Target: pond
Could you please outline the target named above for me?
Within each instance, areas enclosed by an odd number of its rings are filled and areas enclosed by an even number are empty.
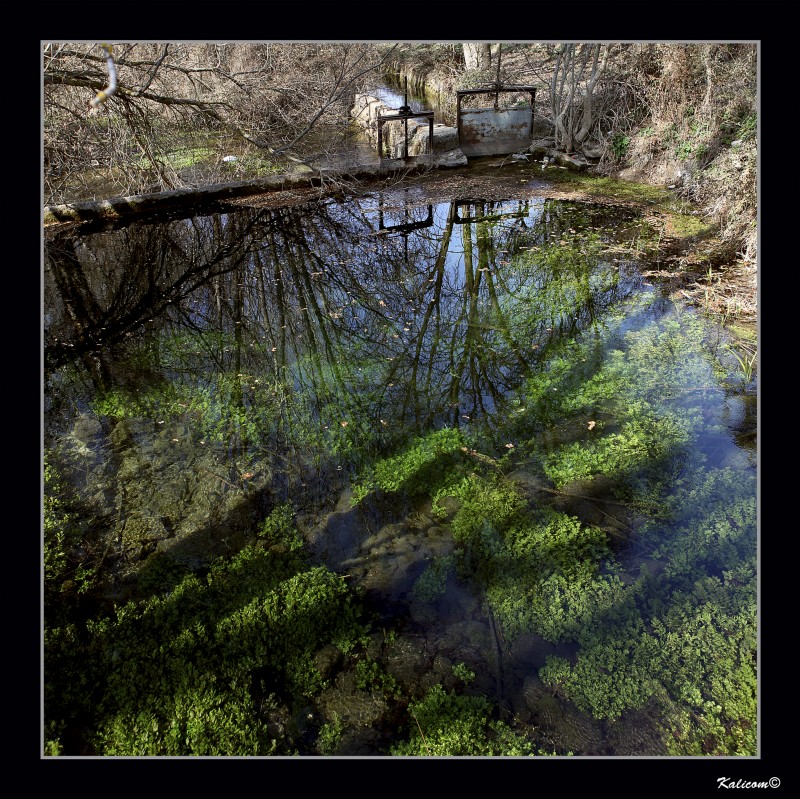
[[[250,200],[180,218],[69,230],[46,237],[44,282],[45,590],[45,751],[77,755],[756,755],[756,379],[733,338],[654,281],[656,233],[629,208],[546,199],[432,199],[421,187],[398,188],[274,209]]]

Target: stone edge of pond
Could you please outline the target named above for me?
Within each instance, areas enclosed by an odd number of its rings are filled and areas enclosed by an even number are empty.
[[[280,175],[199,187],[190,187],[161,192],[111,198],[95,201],[85,201],[43,206],[43,224],[45,228],[69,222],[87,222],[99,220],[121,220],[184,206],[189,204],[210,202],[272,191],[308,188],[325,188],[328,183],[331,189],[337,188],[336,181],[384,178],[396,174],[407,174],[445,168],[453,168],[466,165],[466,159],[453,158],[451,153],[445,153],[431,163],[428,156],[408,159],[385,159],[382,164],[359,164],[355,170],[347,172],[326,169],[306,172]]]

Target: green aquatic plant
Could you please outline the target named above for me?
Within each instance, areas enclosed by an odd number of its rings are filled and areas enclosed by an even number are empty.
[[[214,353],[231,351],[242,345],[231,334],[206,331],[201,335],[180,331],[161,334],[156,345],[141,346],[132,356],[146,375],[157,365],[170,379],[133,388],[114,388],[96,397],[91,405],[96,414],[114,419],[150,418],[160,425],[172,420],[187,424],[197,438],[210,443],[238,447],[245,445],[251,453],[271,451],[270,442],[284,436],[316,466],[329,459],[346,460],[358,464],[387,444],[394,443],[402,432],[385,428],[367,411],[373,398],[383,390],[382,375],[386,363],[370,353],[348,352],[341,362],[315,354],[296,359],[282,371],[279,379],[250,371],[207,370],[208,362]],[[247,349],[274,358],[271,347],[259,340]],[[298,385],[309,386],[310,390],[298,390]]]
[[[458,508],[451,520],[460,577],[478,576],[502,636],[508,640],[529,632],[554,642],[574,642],[578,647],[574,659],[550,658],[539,675],[550,688],[595,718],[615,720],[628,711],[651,705],[662,715],[664,747],[675,754],[753,754],[755,745],[755,570],[743,566],[755,558],[756,527],[755,472],[708,468],[698,442],[726,431],[709,425],[707,411],[721,400],[724,369],[721,340],[698,315],[652,315],[652,300],[638,300],[641,321],[618,333],[611,313],[598,337],[563,342],[528,380],[511,418],[520,456],[554,487],[552,493],[580,480],[582,493],[591,494],[590,481],[601,474],[616,495],[614,504],[636,512],[634,539],[657,563],[632,580],[616,561],[606,531],[526,499],[495,470],[467,475],[441,489],[433,508],[446,511],[445,496],[455,498]],[[733,652],[722,656],[723,631],[732,637]]]
[[[714,570],[731,569],[755,555],[757,522],[756,475],[751,471],[741,471],[727,468],[709,472],[698,470],[693,480],[666,501],[665,510],[669,525],[660,520],[648,520],[642,527],[643,540],[653,546],[653,557],[665,559],[665,574],[690,580],[710,569]]]
[[[643,707],[648,702],[655,702],[664,721],[663,738],[670,754],[754,754],[756,742],[756,683],[755,506],[754,485],[729,469],[706,474],[702,469],[674,493],[664,512],[672,524],[656,521],[646,527],[644,540],[658,542],[653,554],[664,564],[657,577],[647,570],[631,585],[618,584],[613,601],[571,631],[581,645],[574,660],[550,659],[540,673],[541,680],[585,712],[601,719],[616,719],[627,710]],[[545,605],[554,608],[558,620],[558,603],[551,598]],[[512,593],[498,591],[498,604]],[[530,615],[524,602],[519,605]]]
[[[276,744],[258,715],[253,687],[257,675],[270,674],[271,690],[286,696],[312,696],[326,685],[313,660],[317,650],[331,644],[348,653],[363,639],[364,631],[357,620],[358,610],[342,578],[322,567],[307,568],[295,556],[248,546],[233,557],[216,561],[205,577],[189,573],[166,594],[118,606],[113,616],[90,620],[82,636],[72,626],[47,629],[45,645],[45,716],[49,724],[71,729],[79,721],[97,754],[130,755],[251,755],[275,753]]]
[[[294,511],[290,502],[284,502],[276,506],[265,519],[258,530],[258,537],[269,547],[282,547],[292,551],[302,550],[303,542],[294,525]]]
[[[613,236],[576,232],[568,226],[591,221],[566,214],[551,218],[549,230],[519,233],[524,245],[493,285],[498,302],[476,316],[481,330],[506,331],[494,339],[508,357],[520,341],[531,343],[525,359],[513,359],[513,402],[494,397],[491,423],[479,430],[477,420],[414,437],[402,424],[383,426],[374,409],[394,400],[383,389],[386,368],[366,344],[343,357],[336,341],[327,356],[300,357],[266,379],[247,370],[196,374],[212,349],[232,346],[232,338],[181,336],[161,342],[156,354],[169,379],[136,392],[110,392],[93,406],[102,416],[179,421],[205,442],[240,444],[268,452],[276,439],[313,465],[330,458],[355,465],[354,503],[379,490],[396,500],[431,498],[433,515],[453,532],[454,554],[431,560],[413,587],[414,598],[434,603],[457,580],[473,580],[490,607],[499,644],[525,634],[571,645],[573,658],[550,659],[540,675],[547,686],[586,713],[610,721],[648,704],[664,718],[666,746],[675,754],[752,754],[755,746],[755,474],[710,469],[713,442],[727,433],[714,416],[724,394],[718,383],[731,364],[720,338],[690,310],[675,315],[658,292],[614,306],[631,283],[608,256],[610,248],[651,246],[627,217]],[[305,704],[325,687],[331,675],[321,672],[314,654],[323,646],[353,654],[362,640],[353,600],[339,577],[305,563],[290,504],[280,504],[254,531],[257,544],[194,575],[160,557],[140,571],[140,585],[153,595],[82,627],[49,621],[46,633],[46,748],[51,755],[74,749],[76,737],[101,754],[285,754],[292,744],[274,737],[263,708],[278,702]],[[398,754],[531,754],[510,728],[495,725],[492,703],[437,689],[410,706]],[[50,550],[45,552],[48,585],[58,587],[69,577],[65,532],[52,523],[65,508],[48,508]],[[359,688],[397,699],[397,685],[377,661],[362,657],[354,668]],[[334,753],[345,728],[335,716],[318,732],[317,751]],[[452,676],[468,684],[476,675],[459,663]],[[272,349],[261,341],[251,349],[260,358]],[[727,656],[719,651],[727,635],[734,651]],[[523,473],[515,484],[504,476],[513,469]]]
[[[686,468],[696,437],[705,424],[704,407],[715,395],[722,396],[717,382],[725,373],[717,355],[718,341],[698,317],[665,317],[616,337],[607,332],[608,342],[604,349],[596,340],[575,341],[562,347],[545,369],[528,379],[523,400],[526,412],[514,421],[523,436],[526,417],[532,419],[532,433],[544,429],[544,423],[561,421],[557,432],[538,455],[544,473],[559,487],[602,474],[614,481],[617,495],[649,512],[656,510]],[[539,448],[541,433],[528,443]]]
[[[634,419],[623,424],[619,431],[560,447],[545,456],[543,463],[543,470],[558,488],[574,480],[580,480],[600,474],[612,477],[628,477],[635,473],[652,468],[662,469],[664,461],[677,455],[689,440],[689,436],[680,424],[669,418],[652,415]]]
[[[724,580],[706,576],[687,592],[679,591],[664,596],[657,612],[645,626],[634,605],[629,605],[627,616],[619,616],[616,625],[604,633],[594,632],[580,649],[574,663],[563,658],[549,657],[539,676],[550,689],[572,700],[580,709],[600,719],[617,719],[627,710],[643,707],[648,702],[657,706],[663,720],[663,737],[668,752],[674,755],[753,755],[756,750],[756,729],[755,596],[732,575]]]
[[[461,662],[453,665],[452,670],[455,677],[466,684],[468,684],[474,680],[476,675],[475,672],[468,668],[465,663]]]
[[[606,636],[603,642],[587,647],[582,647],[574,665],[561,658],[548,657],[546,665],[538,673],[545,684],[561,692],[577,705],[579,709],[599,719],[616,720],[625,711],[643,707],[656,690],[657,682],[653,677],[652,669],[647,657],[647,648],[636,648],[634,656],[630,655],[633,643]]]
[[[734,356],[739,366],[739,372],[744,383],[748,385],[751,381],[755,370],[757,359],[757,349],[751,349],[741,344],[741,352],[731,345],[727,348]]]
[[[485,697],[461,695],[454,691],[448,692],[439,684],[432,687],[421,700],[410,703],[408,707],[408,740],[392,745],[389,753],[396,756],[470,756],[474,757],[497,756],[532,756],[541,754],[531,742],[517,733],[504,722],[492,718],[492,704]]]
[[[757,630],[754,592],[739,584],[735,577],[722,578],[708,577],[701,579],[689,593],[676,592],[668,611],[652,625],[659,652],[658,664],[662,682],[677,706],[673,735],[667,739],[670,753],[678,755],[754,755],[757,747],[757,673],[756,652]]]
[[[463,479],[452,493],[461,503],[450,524],[457,550],[454,562],[457,573],[480,578],[484,584],[487,598],[506,636],[513,638],[524,632],[534,632],[554,642],[579,638],[582,630],[618,601],[622,585],[611,569],[611,553],[605,533],[547,507],[532,509],[516,487],[495,474],[483,477],[474,474]]]
[[[400,454],[381,459],[368,468],[353,488],[353,504],[358,504],[373,490],[378,489],[389,494],[403,491],[413,494],[428,492],[442,480],[444,475],[460,458],[466,444],[463,434],[458,429],[444,428],[412,440]]]
[[[340,743],[342,735],[344,731],[344,724],[335,712],[331,721],[324,724],[320,727],[317,738],[317,748],[320,755],[327,756],[334,755]]]
[[[376,692],[386,697],[397,698],[401,696],[401,689],[395,678],[383,669],[377,661],[368,658],[357,661],[355,672],[355,681],[357,689],[368,692]]]
[[[453,555],[442,557],[435,557],[416,580],[412,589],[412,593],[415,598],[428,602],[434,602],[445,592],[448,579],[455,571],[455,560]]]
[[[63,501],[60,497],[61,489],[61,482],[47,452],[44,457],[43,524],[43,542],[44,580],[46,592],[58,593],[66,577],[68,569],[68,531],[72,524],[72,516],[65,510]]]
[[[78,594],[84,594],[92,590],[99,581],[105,549],[101,542],[91,540],[87,529],[71,506],[70,491],[67,484],[55,463],[51,452],[44,452],[42,528],[43,581],[46,604],[46,613],[51,621],[66,614],[69,606],[64,602]]]
[[[623,588],[617,577],[598,575],[596,565],[583,562],[566,574],[554,573],[529,586],[518,579],[500,578],[487,589],[487,597],[505,634],[512,640],[523,633],[533,633],[553,642],[579,640],[587,628],[599,621],[618,598]]]
[[[450,525],[453,532],[453,541],[463,546],[479,546],[486,535],[487,524],[496,530],[503,531],[525,511],[525,500],[513,485],[493,475],[485,477],[473,473],[460,484],[457,496],[461,500],[461,504]]]

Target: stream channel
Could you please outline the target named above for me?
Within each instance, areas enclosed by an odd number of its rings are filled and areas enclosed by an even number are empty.
[[[46,236],[44,280],[44,433],[47,455],[68,487],[69,504],[104,564],[93,615],[171,588],[143,580],[155,562],[205,575],[215,558],[229,558],[253,540],[268,513],[287,504],[310,559],[343,576],[371,613],[372,656],[408,697],[420,697],[437,683],[489,699],[493,714],[548,753],[583,755],[664,755],[676,737],[709,747],[695,720],[717,696],[710,664],[687,677],[668,648],[694,624],[684,606],[728,608],[732,642],[755,626],[756,379],[743,373],[729,334],[683,304],[651,276],[654,232],[630,209],[533,197],[436,199],[415,185],[274,209],[243,201],[189,216],[65,230]],[[344,722],[336,755],[383,755],[410,731],[397,704],[379,692],[356,689],[339,653],[325,667],[326,688],[295,706],[293,750],[309,755],[322,722]],[[724,677],[735,683],[749,664],[737,660]],[[722,706],[720,724],[747,726]],[[453,674],[459,663],[475,676],[461,683]],[[740,646],[743,661],[756,659],[753,642]]]

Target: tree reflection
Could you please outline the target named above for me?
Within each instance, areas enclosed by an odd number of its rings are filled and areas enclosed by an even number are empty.
[[[140,398],[158,387],[191,409],[203,435],[211,435],[229,456],[270,460],[278,471],[292,461],[300,473],[332,463],[351,464],[437,425],[481,424],[490,429],[504,410],[505,399],[536,365],[552,340],[590,325],[597,312],[620,298],[630,287],[602,257],[602,246],[584,230],[589,216],[581,208],[553,202],[460,200],[434,206],[409,191],[375,195],[344,203],[322,201],[291,209],[247,209],[88,234],[54,237],[46,246],[45,368],[48,375],[84,373],[93,387],[87,401],[122,389]]]

